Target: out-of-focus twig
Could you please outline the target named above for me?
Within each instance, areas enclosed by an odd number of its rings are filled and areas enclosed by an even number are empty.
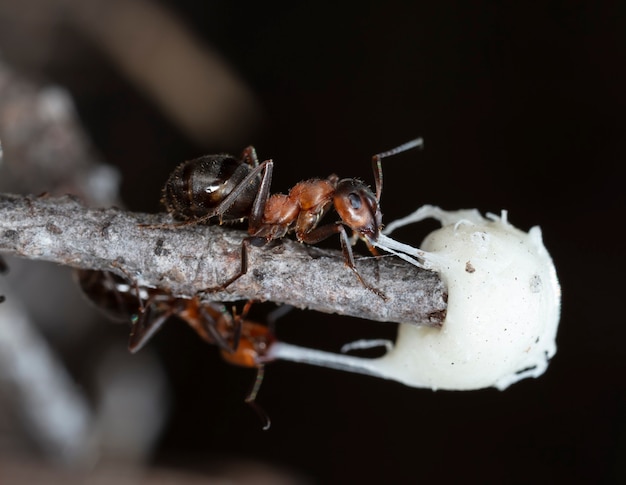
[[[73,193],[90,204],[103,205],[119,203],[118,193],[121,176],[116,168],[103,163],[76,116],[73,103],[68,93],[60,87],[50,86],[43,87],[30,82],[0,60],[0,142],[2,146],[2,157],[0,161],[0,190],[5,191],[29,193]]]
[[[0,29],[0,50],[5,53],[7,58],[36,72],[56,62],[69,63],[75,62],[85,55],[83,48],[86,43],[99,49],[134,87],[139,92],[161,109],[165,116],[185,134],[202,146],[239,146],[249,143],[251,132],[258,127],[261,114],[260,106],[253,93],[231,65],[214,48],[203,41],[179,18],[174,10],[166,8],[162,3],[145,0],[31,0],[27,2],[0,1],[0,25],[10,27]],[[86,42],[75,42],[76,36],[67,36],[68,31],[82,36]]]
[[[1,312],[3,327],[0,335],[0,383],[3,390],[12,392],[11,400],[21,403],[17,411],[32,434],[37,437],[39,446],[43,447],[46,455],[65,465],[91,465],[96,458],[91,425],[92,416],[87,400],[74,384],[67,372],[48,345],[28,319],[27,313],[19,307],[19,302],[10,298],[2,304]]]
[[[250,130],[258,120],[259,108],[251,92],[230,67],[214,50],[194,36],[172,12],[154,2],[143,0],[63,0],[73,23],[99,46],[128,78],[142,91],[149,95],[184,132],[201,144],[214,143],[238,145],[249,136]]]
[[[234,483],[244,485],[292,485],[296,484],[305,485],[315,483],[312,479],[294,471],[258,461],[247,459],[230,458],[222,454],[202,457],[203,472],[170,468],[155,468],[139,471],[118,465],[114,467],[97,467],[96,469],[83,472],[74,470],[69,471],[37,462],[21,460],[7,460],[5,456],[0,457],[0,484],[85,485],[115,484],[122,485],[225,485]]]
[[[0,195],[0,250],[21,257],[51,261],[75,267],[113,271],[134,277],[141,286],[159,287],[178,295],[190,297],[200,291],[218,286],[240,270],[242,240],[247,233],[218,226],[202,226],[158,229],[141,227],[142,223],[157,224],[172,222],[167,215],[151,216],[126,212],[116,209],[89,210],[72,198],[27,197]],[[308,308],[323,312],[351,315],[371,320],[409,323],[434,326],[442,325],[446,308],[446,289],[437,274],[416,268],[394,257],[364,258],[357,261],[358,270],[365,279],[385,293],[390,299],[386,302],[363,287],[352,272],[345,266],[340,252],[323,250],[286,239],[275,245],[249,249],[249,272],[223,291],[211,294],[210,298],[219,301],[250,299],[287,303],[300,308]]]
[[[6,410],[19,417],[17,428],[28,435],[28,440],[36,445],[46,458],[65,465],[78,466],[91,465],[95,459],[97,445],[93,432],[93,414],[85,395],[73,381],[54,347],[43,337],[34,306],[26,304],[20,288],[37,292],[33,286],[46,285],[55,280],[55,290],[62,286],[52,268],[43,268],[34,285],[20,285],[20,278],[30,273],[25,265],[11,259],[7,264],[9,271],[1,276],[0,286],[7,299],[0,306],[0,390],[0,411]],[[38,86],[26,79],[3,62],[0,62],[0,141],[2,145],[2,157],[0,161],[0,188],[31,192],[44,190],[66,192],[74,186],[81,187],[94,203],[113,203],[117,197],[119,175],[115,169],[100,163],[87,137],[78,124],[69,95],[60,88]]]
[[[35,445],[46,458],[71,466],[92,465],[95,458],[119,462],[121,453],[126,466],[141,466],[149,453],[164,422],[167,402],[163,372],[154,360],[147,358],[133,359],[126,369],[122,368],[123,359],[118,356],[113,367],[109,358],[103,362],[95,354],[91,363],[99,375],[95,386],[97,403],[92,410],[81,386],[74,383],[56,345],[65,345],[64,352],[76,352],[78,348],[95,344],[90,327],[89,308],[77,292],[65,268],[12,258],[7,261],[8,270],[0,275],[0,294],[7,297],[0,307],[0,412],[4,416],[16,416],[21,419],[9,420],[1,431],[0,452],[16,451],[22,441]],[[66,91],[58,87],[36,85],[0,60],[0,140],[2,151],[0,162],[0,189],[30,193],[75,193],[89,205],[119,205],[118,192],[121,178],[117,169],[103,163],[76,117],[72,101]],[[131,419],[134,426],[118,425]],[[47,329],[51,342],[41,334]],[[53,301],[59,305],[53,310],[49,304]],[[97,349],[107,344],[98,340]],[[145,411],[146,402],[150,403],[150,412]]]

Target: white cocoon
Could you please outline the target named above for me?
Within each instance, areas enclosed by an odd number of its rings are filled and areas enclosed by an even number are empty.
[[[420,249],[415,249],[381,235],[376,245],[423,267],[439,272],[448,289],[448,306],[446,318],[441,329],[405,324],[400,325],[395,345],[381,358],[367,359],[303,349],[283,344],[285,349],[276,348],[276,357],[373,375],[398,381],[410,386],[435,389],[468,390],[494,386],[503,389],[523,378],[540,376],[546,370],[549,360],[556,352],[555,340],[560,316],[560,289],[552,260],[543,244],[539,227],[533,227],[527,234],[508,223],[505,211],[500,218],[490,214],[487,220],[476,211],[447,212],[432,206],[425,206],[408,217],[389,225],[388,230],[429,217],[438,218],[444,226],[426,237]],[[360,342],[357,346],[366,347],[368,342]]]
[[[542,242],[540,229],[534,226],[527,234],[515,228],[504,219],[494,218],[487,220],[481,217],[446,225],[427,236],[420,248],[426,252],[424,260],[433,260],[432,265],[441,275],[448,288],[448,307],[445,321],[440,329],[401,324],[394,349],[379,360],[381,366],[394,373],[396,379],[411,386],[463,390],[493,386],[503,389],[522,378],[544,374],[549,359],[557,352],[555,340],[560,314],[560,291],[553,263]]]

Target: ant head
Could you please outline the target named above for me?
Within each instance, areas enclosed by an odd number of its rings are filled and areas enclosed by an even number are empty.
[[[336,210],[343,222],[362,237],[367,239],[376,240],[382,227],[382,216],[377,198],[369,187],[358,179],[343,179],[338,182],[333,201]]]
[[[241,323],[241,333],[235,349],[222,349],[221,354],[223,359],[231,364],[243,367],[257,368],[262,364],[267,351],[275,339],[269,327],[245,319]]]

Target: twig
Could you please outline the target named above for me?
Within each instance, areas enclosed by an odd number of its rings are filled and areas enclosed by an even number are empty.
[[[86,208],[74,198],[30,197],[0,194],[0,251],[26,258],[50,261],[73,267],[115,271],[120,274],[132,275],[140,285],[162,288],[176,295],[190,297],[200,291],[217,286],[240,269],[241,242],[246,232],[219,226],[195,226],[161,229],[140,227],[140,223],[155,224],[172,222],[167,214],[150,215],[126,212],[115,208],[94,210]],[[412,323],[418,325],[438,326],[444,321],[446,307],[446,289],[437,274],[416,268],[391,256],[360,258],[356,264],[364,279],[385,292],[390,300],[384,301],[361,286],[353,273],[344,265],[340,252],[303,245],[286,238],[277,244],[249,248],[249,272],[223,291],[208,296],[215,301],[231,301],[247,299],[285,303],[322,312],[344,314],[377,321]]]
[[[176,17],[175,12],[157,3],[146,0],[115,2],[105,0],[75,1],[70,2],[72,8],[67,8],[66,1],[61,2],[63,11],[68,13],[68,20],[101,49],[128,80],[135,84],[136,88],[162,108],[170,120],[199,143],[204,144],[215,142],[238,145],[247,139],[260,117],[259,106],[251,91],[214,49],[194,37],[191,31]]]
[[[0,453],[19,449],[22,441],[33,443],[45,458],[69,466],[92,466],[96,457],[106,455],[105,438],[97,428],[107,416],[102,414],[105,392],[96,392],[97,403],[92,403],[85,394],[85,387],[101,390],[103,386],[79,385],[71,378],[77,374],[66,367],[68,359],[61,353],[76,350],[72,345],[56,346],[61,341],[83,346],[90,345],[89,338],[81,338],[80,328],[89,324],[83,320],[79,328],[68,321],[67,327],[43,335],[42,330],[50,323],[51,315],[63,315],[63,309],[59,308],[53,313],[40,310],[46,306],[46,298],[31,298],[24,293],[55,285],[50,293],[64,296],[63,304],[72,308],[78,295],[62,291],[71,282],[58,279],[67,273],[49,265],[41,270],[34,282],[25,275],[36,265],[10,259],[0,279],[0,293],[7,298],[0,306],[0,414],[18,418],[10,420],[14,429],[4,431]],[[117,199],[121,177],[116,169],[103,163],[80,124],[68,93],[59,87],[35,85],[0,59],[0,189],[31,193],[46,191],[79,194],[94,205],[113,205]],[[110,372],[111,381],[122,381],[119,373]],[[133,408],[136,401],[124,402],[124,409]],[[137,435],[141,433],[142,426],[135,426],[132,431]],[[101,427],[110,431],[119,429],[105,424]],[[141,383],[149,384],[154,380],[142,378]],[[142,397],[156,393],[144,390]],[[150,442],[143,450],[152,448]]]
[[[93,417],[87,400],[80,389],[75,385],[68,373],[46,341],[38,332],[16,300],[9,298],[2,305],[3,328],[0,334],[0,382],[4,388],[11,389],[10,398],[15,404],[15,412],[25,420],[31,433],[37,437],[37,442],[44,450],[47,456],[64,465],[86,465],[93,462],[95,452],[91,438],[91,421]]]

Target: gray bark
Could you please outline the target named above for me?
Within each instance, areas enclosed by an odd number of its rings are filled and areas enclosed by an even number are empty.
[[[77,268],[108,270],[134,279],[142,286],[157,287],[183,297],[190,297],[200,291],[218,286],[240,270],[241,244],[246,232],[221,226],[193,226],[161,228],[140,227],[140,224],[160,224],[173,222],[168,214],[150,215],[123,211],[117,208],[88,209],[73,197],[31,197],[3,194],[0,198],[0,252],[30,259],[50,261]],[[207,298],[217,301],[230,301],[250,299],[280,303],[322,312],[348,315],[376,321],[411,323],[417,325],[440,326],[445,316],[447,294],[445,286],[436,273],[422,270],[389,255],[357,258],[358,270],[365,280],[388,295],[387,302],[364,288],[350,269],[345,265],[340,251],[324,250],[285,238],[277,242],[249,249],[249,271],[224,291],[208,294]]]

